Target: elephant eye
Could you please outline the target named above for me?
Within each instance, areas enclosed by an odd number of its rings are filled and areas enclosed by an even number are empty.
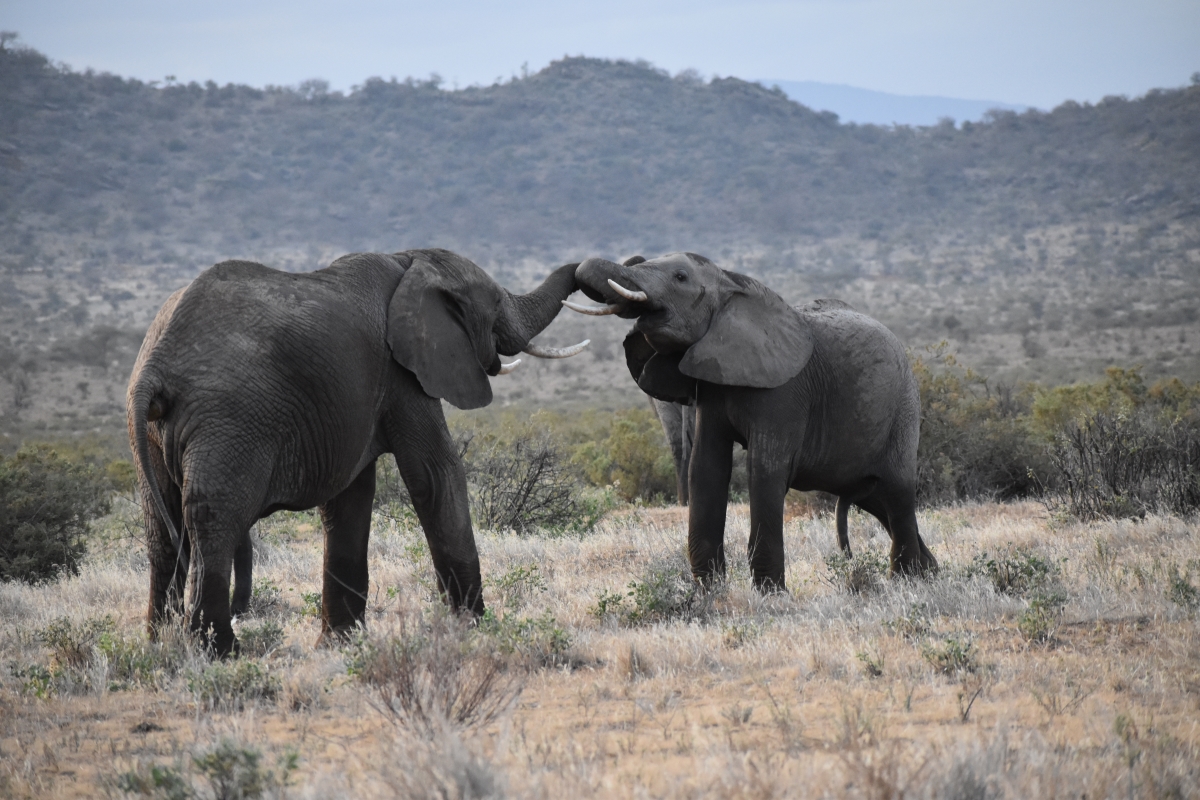
[[[681,270],[676,272],[675,275],[676,280],[680,282],[687,282],[687,273]]]

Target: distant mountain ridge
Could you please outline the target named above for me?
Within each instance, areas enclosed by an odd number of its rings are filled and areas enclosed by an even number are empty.
[[[434,81],[368,79],[348,95],[312,83],[298,89],[191,83],[157,86],[112,75],[70,71],[30,49],[0,47],[0,439],[27,431],[121,430],[123,387],[146,325],[165,297],[216,261],[243,257],[290,271],[318,269],[346,252],[445,247],[463,253],[513,290],[531,285],[552,266],[588,257],[699,251],[726,268],[759,277],[791,302],[835,296],[882,321],[915,350],[949,337],[964,360],[1000,380],[1097,378],[1108,364],[1146,363],[1147,375],[1200,376],[1200,85],[1087,104],[1065,103],[1051,111],[1000,111],[983,121],[923,127],[846,124],[754,82],[668,74],[647,64],[570,57],[509,83],[447,91]],[[523,377],[494,387],[502,402],[644,403],[621,358],[622,327],[604,319],[560,314],[547,341],[593,340],[588,353],[564,362],[522,365]]]
[[[1024,112],[1034,107],[993,101],[918,95],[900,95],[840,84],[834,84],[811,81],[764,80],[757,81],[768,88],[777,85],[793,100],[817,111],[830,111],[838,115],[840,122],[861,124],[928,126],[937,125],[943,118],[950,118],[959,123],[966,121],[980,122],[990,110]]]

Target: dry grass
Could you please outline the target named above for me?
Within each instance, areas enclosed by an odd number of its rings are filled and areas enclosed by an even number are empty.
[[[1180,583],[1200,584],[1200,525],[1172,518],[1080,525],[1053,521],[1037,504],[955,506],[922,514],[921,527],[944,569],[933,582],[887,582],[853,595],[842,587],[824,560],[836,547],[831,516],[794,513],[786,524],[789,594],[761,597],[751,590],[742,557],[748,523],[746,507],[731,506],[729,544],[735,558],[729,584],[708,597],[679,594],[670,577],[684,567],[685,514],[679,509],[630,510],[612,516],[584,539],[478,535],[493,615],[474,631],[443,625],[437,658],[408,659],[426,669],[499,664],[508,698],[499,717],[466,727],[428,713],[420,726],[384,710],[378,686],[353,673],[356,652],[313,648],[318,622],[309,612],[320,569],[320,542],[312,515],[279,515],[259,525],[255,613],[238,624],[258,655],[220,676],[180,637],[153,651],[141,640],[147,582],[141,545],[117,536],[93,553],[78,576],[46,587],[0,584],[0,796],[169,796],[174,785],[208,798],[235,784],[244,796],[470,797],[571,796],[962,798],[1200,796],[1200,639],[1196,610]],[[393,644],[439,620],[427,551],[418,530],[381,517],[372,536],[368,643]],[[975,558],[985,551],[992,558],[1037,559],[1054,567],[1036,586],[997,587]],[[850,520],[857,551],[883,551],[884,535],[860,516]],[[121,531],[130,510],[120,506],[106,528]],[[71,650],[70,632],[94,638]]]

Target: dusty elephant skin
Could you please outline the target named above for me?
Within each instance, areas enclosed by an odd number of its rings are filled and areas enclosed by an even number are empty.
[[[238,605],[248,600],[251,558],[247,531],[256,520],[279,510],[320,509],[325,538],[321,639],[347,632],[363,620],[368,583],[367,546],[378,456],[393,453],[427,537],[440,591],[454,609],[483,614],[480,567],[469,516],[464,469],[445,424],[441,398],[461,408],[478,408],[492,401],[489,378],[503,371],[500,357],[537,349],[528,342],[550,323],[574,287],[574,263],[555,270],[538,289],[526,295],[511,295],[468,260],[444,250],[416,250],[393,254],[352,254],[314,273],[290,274],[241,260],[219,263],[168,299],[150,327],[130,378],[126,417],[139,478],[151,566],[148,620],[152,634],[170,607],[181,613],[188,569],[195,571],[189,603],[191,623],[222,656],[237,647],[231,624],[230,575],[237,553]]]
[[[725,570],[724,529],[734,442],[747,448],[751,518],[749,560],[755,586],[763,590],[784,589],[783,506],[787,489],[820,490],[839,495],[839,538],[844,540],[845,508],[851,502],[878,518],[890,535],[892,574],[922,574],[937,569],[937,562],[920,537],[915,516],[916,457],[919,432],[919,401],[916,384],[901,343],[881,324],[838,301],[824,300],[796,309],[752,278],[722,270],[702,256],[680,252],[647,261],[638,256],[620,264],[593,257],[582,263],[575,274],[581,290],[606,307],[589,310],[638,320],[625,342],[627,365],[641,388],[659,401],[695,405],[696,418],[689,472],[689,557],[695,578],[708,582]]]

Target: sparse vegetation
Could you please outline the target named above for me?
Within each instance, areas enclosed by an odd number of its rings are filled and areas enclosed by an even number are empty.
[[[1044,796],[1047,763],[1089,797],[1128,797],[1128,782],[1185,797],[1197,781],[1192,706],[1197,548],[1190,521],[1172,517],[1086,524],[1053,518],[1039,502],[955,506],[920,514],[920,525],[944,569],[929,581],[882,581],[857,595],[832,581],[823,557],[834,541],[832,515],[798,516],[784,525],[791,594],[760,596],[751,589],[744,562],[747,508],[730,506],[730,577],[716,592],[692,595],[684,561],[685,517],[678,509],[633,507],[609,515],[586,537],[515,536],[485,530],[478,534],[490,612],[474,627],[444,612],[424,559],[412,560],[406,548],[422,539],[420,528],[382,513],[376,515],[367,629],[344,651],[313,647],[319,624],[300,610],[321,565],[321,541],[312,515],[285,515],[262,522],[259,535],[270,556],[257,565],[261,594],[276,598],[262,615],[239,622],[243,657],[213,663],[180,627],[168,626],[153,643],[142,632],[145,587],[130,567],[143,544],[135,537],[116,538],[88,555],[79,574],[54,583],[1,585],[0,604],[10,624],[0,639],[0,696],[7,727],[0,777],[10,795],[55,795],[67,788],[132,797],[212,797],[224,786],[263,787],[263,798],[297,793],[379,797],[426,792],[571,796],[742,796],[765,792],[874,798],[866,778],[916,796],[960,795],[985,784],[996,797]],[[116,523],[113,516],[99,523],[96,537]]]

